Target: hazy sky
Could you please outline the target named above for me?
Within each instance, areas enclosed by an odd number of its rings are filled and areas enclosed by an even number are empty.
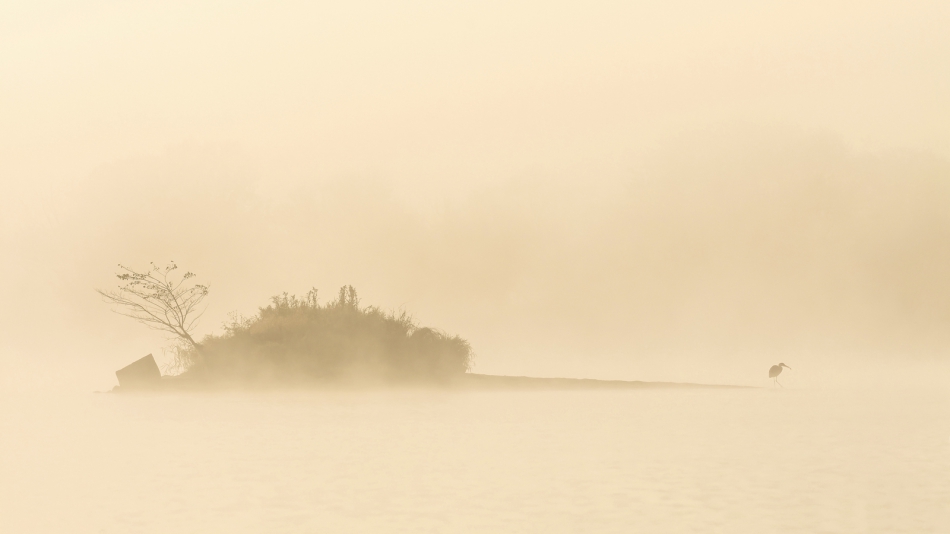
[[[200,334],[217,331],[230,310],[251,313],[278,291],[303,292],[315,285],[328,297],[342,284],[354,284],[368,303],[410,310],[424,324],[441,327],[473,342],[480,372],[754,383],[772,362],[796,360],[813,375],[851,362],[945,360],[950,343],[950,5],[945,2],[466,2],[29,2],[0,5],[0,385],[80,382],[82,387],[111,387],[115,368],[167,344],[161,337],[110,313],[92,289],[109,286],[116,262],[137,266],[174,259],[213,288]]]

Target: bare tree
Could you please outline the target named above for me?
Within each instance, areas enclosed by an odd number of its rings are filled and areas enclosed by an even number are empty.
[[[105,301],[115,306],[114,312],[132,318],[150,328],[173,334],[200,353],[200,347],[190,334],[204,310],[199,308],[202,301],[209,292],[208,286],[188,281],[197,275],[188,271],[178,279],[173,274],[178,268],[174,262],[170,262],[166,267],[161,268],[152,263],[149,271],[139,272],[120,264],[117,277],[120,281],[118,289],[108,291],[96,290]]]

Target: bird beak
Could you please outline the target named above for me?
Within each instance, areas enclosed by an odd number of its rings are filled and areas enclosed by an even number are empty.
[[[787,368],[791,370],[792,368],[786,365],[783,367]]]

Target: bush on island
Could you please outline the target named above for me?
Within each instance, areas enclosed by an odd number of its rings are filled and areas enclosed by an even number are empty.
[[[270,305],[263,307],[251,318],[232,318],[222,335],[209,335],[196,346],[182,346],[178,354],[180,364],[186,369],[181,376],[203,381],[298,382],[439,382],[465,374],[471,367],[473,354],[469,343],[458,336],[450,336],[436,329],[417,326],[406,313],[384,312],[375,306],[361,307],[356,291],[352,286],[343,286],[337,299],[324,305],[318,303],[315,288],[302,298],[286,293],[273,297]]]

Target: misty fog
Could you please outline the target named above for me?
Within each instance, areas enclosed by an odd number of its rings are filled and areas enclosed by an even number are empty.
[[[198,273],[212,290],[200,333],[217,331],[229,312],[252,313],[275,293],[318,287],[329,297],[339,285],[354,284],[371,303],[404,310],[473,342],[479,372],[552,376],[687,379],[753,383],[769,360],[796,359],[825,374],[835,361],[941,361],[948,345],[950,242],[950,165],[938,157],[904,151],[870,154],[854,151],[835,139],[772,129],[701,132],[672,139],[624,172],[566,179],[524,176],[451,195],[403,187],[381,176],[336,177],[274,188],[262,175],[261,166],[237,149],[189,145],[101,166],[75,184],[44,193],[41,212],[10,239],[32,262],[8,265],[8,279],[34,282],[12,284],[8,293],[18,305],[6,308],[10,352],[33,350],[51,359],[76,351],[76,361],[63,361],[67,367],[103,368],[103,375],[135,354],[151,352],[169,343],[110,314],[90,288],[109,285],[115,264],[172,259]]]
[[[0,1],[0,532],[407,532],[813,532],[950,533],[950,528],[950,177],[950,2],[613,1],[186,1]],[[155,308],[136,308],[121,299],[134,293]],[[177,340],[113,312],[129,313]]]
[[[1,83],[3,306],[0,357],[6,388],[69,382],[107,388],[111,372],[135,355],[160,351],[168,342],[111,314],[91,290],[108,284],[116,265],[176,260],[213,288],[200,334],[215,332],[230,312],[253,312],[273,294],[354,285],[368,301],[387,309],[401,309],[472,342],[480,372],[553,376],[673,379],[758,383],[763,365],[795,358],[820,376],[843,380],[851,363],[944,364],[948,347],[948,121],[946,7],[939,3],[899,4],[804,3],[778,8],[738,2],[715,8],[691,2],[552,6],[530,3],[305,5],[241,3],[226,11],[209,3],[120,6],[104,3],[76,6],[49,2],[3,8],[0,54]]]

